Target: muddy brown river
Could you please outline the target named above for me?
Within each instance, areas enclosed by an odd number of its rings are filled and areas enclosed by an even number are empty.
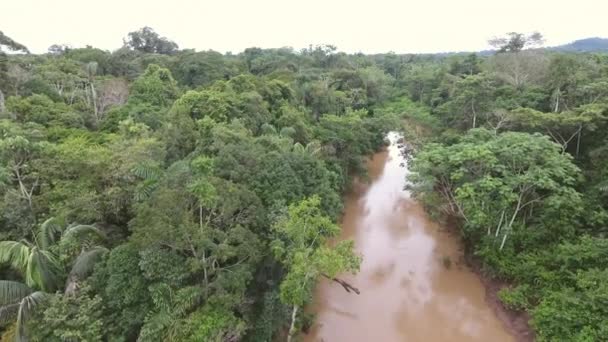
[[[360,295],[348,293],[338,284],[325,281],[318,283],[313,302],[307,311],[316,313],[315,323],[303,339],[307,342],[403,341],[440,342],[453,341],[514,341],[513,337],[507,332],[485,300],[485,290],[478,276],[463,264],[460,243],[457,238],[442,229],[427,216],[422,207],[409,197],[408,191],[403,191],[407,168],[396,144],[399,137],[395,132],[388,135],[392,143],[386,150],[373,156],[368,165],[370,183],[357,186],[346,199],[340,239],[354,239],[357,251],[364,257],[358,275],[340,275],[361,291]]]

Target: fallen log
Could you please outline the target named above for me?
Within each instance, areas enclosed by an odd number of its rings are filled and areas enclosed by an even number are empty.
[[[351,290],[357,294],[358,296],[360,293],[361,292],[357,288],[345,281],[341,279],[333,277],[331,277],[328,275],[323,273],[322,276],[324,276],[326,278],[338,283],[349,293],[351,292]]]

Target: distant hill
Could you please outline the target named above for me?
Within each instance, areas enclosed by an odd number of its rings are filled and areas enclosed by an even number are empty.
[[[540,48],[554,51],[569,52],[608,52],[608,38],[592,37],[574,41],[570,43],[562,45]],[[437,53],[423,54],[426,55],[431,55],[439,57],[445,57],[455,55],[462,55],[472,53],[472,52],[461,51],[459,52],[449,52]],[[482,56],[487,56],[495,54],[497,50],[482,50],[482,51],[473,52]]]
[[[553,47],[549,47],[549,49],[557,51],[574,52],[604,52],[608,51],[608,38],[592,37],[593,38],[580,39],[568,44]]]

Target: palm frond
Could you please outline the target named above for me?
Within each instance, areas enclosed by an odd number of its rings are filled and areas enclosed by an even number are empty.
[[[145,180],[157,180],[161,178],[162,172],[158,167],[152,165],[146,164],[140,164],[136,166],[135,166],[132,171],[136,176]]]
[[[16,270],[23,273],[27,267],[28,260],[30,253],[30,247],[24,243],[20,242],[12,241],[0,241],[0,263],[8,263]]]
[[[60,266],[59,262],[55,256],[49,251],[42,250],[36,247],[32,249],[29,257],[25,274],[26,283],[28,286],[38,288],[46,291],[50,291],[54,290],[57,284],[58,277],[57,276]]]
[[[60,234],[62,230],[62,227],[58,219],[54,218],[50,218],[43,222],[37,235],[37,240],[40,245],[42,249],[48,249],[51,245],[55,243],[57,238]]]
[[[15,340],[17,342],[27,342],[28,340],[26,336],[25,329],[26,324],[28,319],[32,316],[33,312],[36,308],[49,294],[39,291],[32,293],[23,299],[20,303],[17,316],[17,322]]]
[[[305,152],[305,148],[301,143],[297,142],[293,145],[293,151],[298,153],[302,153]]]
[[[68,276],[66,281],[64,294],[69,295],[76,293],[79,287],[79,282],[89,276],[93,271],[95,264],[100,261],[104,254],[105,254],[109,251],[104,247],[96,246],[86,251],[83,251],[76,259]]]
[[[319,154],[321,152],[322,148],[322,146],[320,142],[316,140],[314,140],[310,142],[305,146],[306,151],[310,154],[314,156]]]
[[[203,292],[200,287],[192,286],[179,289],[174,298],[173,303],[173,311],[181,316],[187,315],[185,314],[190,311],[198,305],[199,305],[202,300],[203,296]]]
[[[0,280],[0,306],[18,303],[22,299],[26,296],[32,293],[32,289],[26,285],[20,282],[5,280]]]
[[[74,276],[80,279],[83,279],[89,275],[93,270],[94,265],[99,261],[100,261],[103,255],[109,251],[106,247],[97,246],[81,253],[76,259],[72,268],[70,272],[70,277]]]
[[[137,186],[134,192],[134,199],[139,202],[144,200],[150,197],[153,192],[158,186],[158,181],[154,180],[145,180]]]
[[[71,225],[65,230],[62,238],[73,238],[78,241],[82,241],[84,237],[91,236],[97,237],[101,239],[105,239],[105,234],[98,228],[91,225]]]

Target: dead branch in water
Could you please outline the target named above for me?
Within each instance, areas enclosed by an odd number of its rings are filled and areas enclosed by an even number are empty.
[[[331,277],[328,275],[323,273],[322,276],[326,277],[326,278],[338,283],[349,293],[352,291],[359,295],[360,293],[359,289],[358,289],[347,282],[341,279],[337,278]]]

